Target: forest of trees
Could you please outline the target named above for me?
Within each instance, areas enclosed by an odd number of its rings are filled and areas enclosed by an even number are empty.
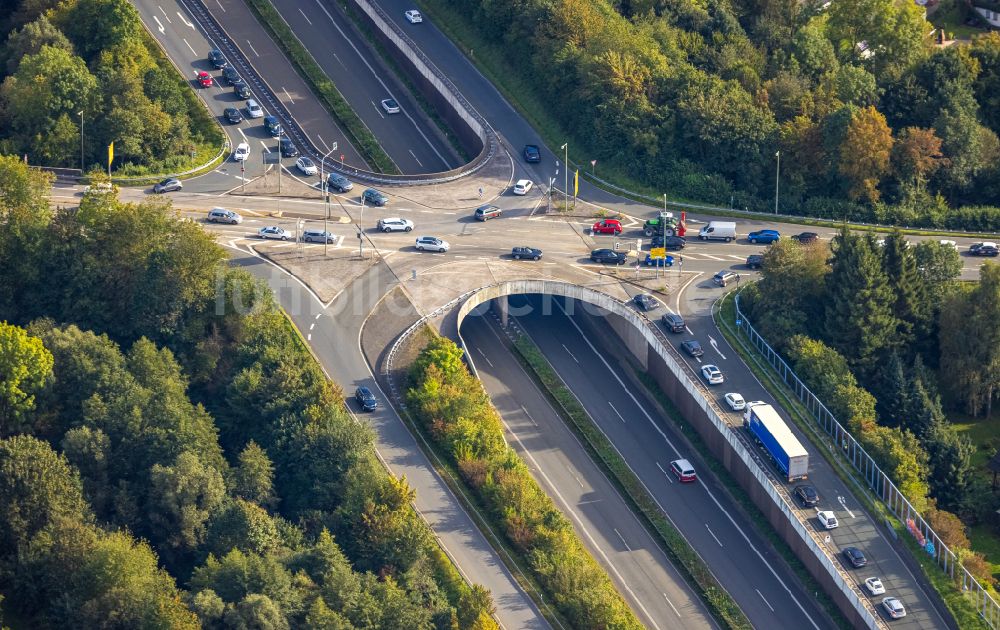
[[[123,204],[110,195],[86,195],[78,208],[51,210],[47,196],[51,180],[14,157],[0,157],[0,342],[0,592],[6,612],[25,627],[148,628],[407,628],[422,629],[495,628],[490,592],[464,583],[410,505],[414,494],[405,481],[391,477],[375,456],[371,430],[348,415],[339,389],[328,381],[264,286],[243,271],[227,267],[222,250],[199,225],[180,220],[164,201]]]
[[[982,557],[970,552],[958,518],[967,524],[994,519],[1000,498],[970,464],[974,446],[956,431],[946,414],[962,412],[971,416],[989,416],[1000,395],[1000,265],[988,262],[981,268],[979,282],[957,282],[962,266],[956,249],[931,240],[910,246],[898,231],[880,243],[872,236],[843,230],[832,242],[832,254],[824,242],[803,247],[794,241],[779,241],[765,250],[761,281],[744,289],[740,302],[758,331],[788,360],[799,376],[875,458],[917,509],[925,512],[936,530],[953,533],[945,542],[960,549],[964,544],[963,564],[987,583],[994,580]]]
[[[26,156],[32,165],[81,167],[81,123],[83,127],[83,161],[85,170],[106,167],[107,145],[115,143],[115,170],[125,174],[159,173],[179,170],[210,158],[222,143],[222,131],[192,90],[145,31],[137,11],[128,0],[25,0],[2,3],[0,20],[0,153]]]
[[[929,225],[1000,231],[1000,64],[1000,33],[982,37],[967,45],[933,48],[922,6],[894,0],[835,0],[824,9],[821,1],[777,0],[534,0],[481,1],[435,0],[464,16],[485,42],[496,42],[512,68],[538,91],[539,100],[568,135],[579,160],[597,159],[605,168],[676,196],[762,210],[773,208],[777,151],[781,152],[781,207],[785,212],[904,225]]]

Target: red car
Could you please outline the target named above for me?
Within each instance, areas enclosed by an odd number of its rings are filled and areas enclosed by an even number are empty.
[[[617,235],[622,232],[622,226],[619,220],[612,219],[606,219],[595,223],[592,227],[593,232],[596,234],[610,234]]]
[[[204,71],[199,71],[197,74],[197,80],[201,87],[211,87],[213,84],[213,78],[208,72]]]
[[[684,483],[693,482],[697,479],[695,471],[692,465],[685,458],[671,462],[670,467],[673,472],[680,482]]]

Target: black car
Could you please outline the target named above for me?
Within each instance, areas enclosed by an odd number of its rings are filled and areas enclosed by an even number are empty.
[[[382,206],[386,205],[389,199],[384,193],[372,188],[369,188],[362,192],[362,201],[375,206]]]
[[[183,186],[180,180],[176,178],[168,178],[152,186],[154,193],[159,194],[169,192],[182,190]]]
[[[686,327],[685,321],[681,315],[674,313],[665,313],[661,319],[665,327],[670,331],[676,333],[680,333],[685,331]]]
[[[241,113],[238,108],[232,107],[227,107],[224,111],[224,116],[229,123],[233,124],[237,124],[243,121],[243,117]]]
[[[263,123],[265,128],[271,137],[278,138],[281,134],[281,126],[276,116],[270,115],[266,115],[263,119]]]
[[[842,552],[845,559],[853,568],[860,568],[867,565],[867,559],[861,550],[855,547],[845,547]]]
[[[361,386],[357,388],[355,395],[355,399],[362,409],[369,412],[376,410],[378,406],[378,401],[374,395],[368,387]]]
[[[1000,250],[996,244],[991,242],[983,242],[979,243],[976,243],[970,246],[968,251],[970,255],[977,256],[987,256],[994,257],[1000,255]]]
[[[704,351],[697,340],[688,340],[681,343],[681,348],[689,355],[693,357],[699,357],[703,355]]]
[[[746,266],[751,269],[758,269],[762,267],[764,259],[764,256],[760,254],[753,254],[748,256],[746,262]]]
[[[640,310],[647,311],[657,308],[659,306],[659,302],[652,295],[643,293],[644,294],[638,294],[633,297],[633,302]]]
[[[669,250],[678,250],[683,249],[686,245],[686,240],[684,237],[676,236],[669,236],[665,237],[658,235],[651,237],[651,247],[656,248],[663,247]]]
[[[223,69],[221,77],[230,85],[234,85],[238,82],[243,82],[239,74],[236,69],[230,66],[227,66]]]
[[[539,260],[542,256],[542,250],[526,246],[518,246],[512,248],[511,256],[516,260],[525,259]]]
[[[223,53],[217,49],[212,49],[208,54],[208,60],[215,69],[222,69],[228,66],[228,63]]]
[[[240,98],[245,100],[251,97],[252,93],[248,85],[241,79],[233,84],[233,92]]]
[[[798,241],[801,244],[807,244],[812,243],[818,240],[818,234],[813,232],[803,232],[792,236],[793,239]]]
[[[525,161],[529,163],[536,163],[540,162],[541,158],[539,147],[535,145],[526,145],[523,150],[523,156]]]
[[[819,496],[815,488],[810,485],[801,485],[796,487],[793,493],[803,507],[811,507],[816,506],[819,502]]]
[[[282,137],[279,142],[279,149],[281,157],[296,157],[300,154],[298,150],[290,139],[286,137]]]
[[[610,263],[620,265],[626,263],[626,255],[622,252],[617,252],[611,249],[595,249],[590,253],[590,258],[593,262],[604,263]]]

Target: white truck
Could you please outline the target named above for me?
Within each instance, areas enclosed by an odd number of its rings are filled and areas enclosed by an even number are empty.
[[[728,242],[736,239],[736,226],[735,222],[719,221],[711,221],[700,229],[698,236],[700,240],[721,240]]]

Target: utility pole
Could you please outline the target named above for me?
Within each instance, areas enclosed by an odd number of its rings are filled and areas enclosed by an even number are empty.
[[[281,142],[283,129],[281,128],[279,122],[279,135],[278,137],[279,143],[277,151],[278,151],[277,167],[278,173],[278,193],[281,194],[281,173],[282,167],[281,158],[282,160]]]
[[[328,223],[330,211],[329,200],[329,192],[324,173],[325,159],[332,153],[337,150],[338,146],[337,142],[334,142],[331,149],[321,158],[320,181],[320,189],[323,196],[324,204],[324,257],[328,256],[328,246],[329,242]]]
[[[84,113],[82,110],[78,112],[80,119],[80,165],[81,175],[85,174],[84,173],[84,122],[83,115]]]
[[[359,254],[359,258],[360,256],[363,260],[363,214],[365,207],[365,198],[362,196],[361,212],[360,213],[358,225]]]
[[[775,154],[777,159],[776,166],[776,177],[775,200],[775,214],[778,215],[779,199],[779,193],[780,171],[780,149]]]
[[[564,177],[564,210],[568,211],[569,208],[568,203],[568,173],[569,169],[568,160],[568,143],[564,143],[561,148],[564,150],[564,166],[565,170]]]

